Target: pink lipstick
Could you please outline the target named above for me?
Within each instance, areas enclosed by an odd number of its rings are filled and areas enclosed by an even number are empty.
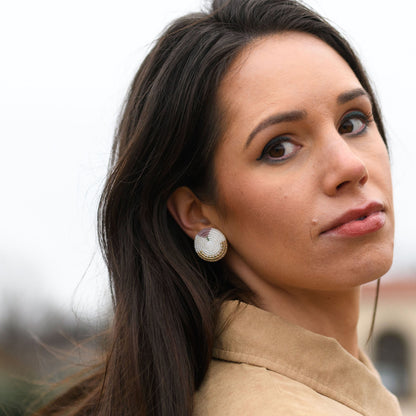
[[[386,220],[386,216],[384,211],[384,207],[381,203],[375,202],[371,202],[362,207],[353,209],[348,211],[329,224],[321,234],[348,237],[358,237],[377,231],[383,227]]]

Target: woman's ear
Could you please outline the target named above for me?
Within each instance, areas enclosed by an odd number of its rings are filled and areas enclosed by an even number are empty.
[[[169,197],[167,203],[167,208],[172,216],[187,235],[193,239],[194,239],[196,235],[201,229],[209,227],[211,224],[209,220],[203,215],[202,208],[202,204],[198,197],[187,187],[183,186],[176,189]]]

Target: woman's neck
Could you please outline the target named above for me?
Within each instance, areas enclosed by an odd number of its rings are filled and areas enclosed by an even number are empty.
[[[263,309],[280,316],[290,322],[316,333],[326,336],[334,338],[351,354],[357,358],[359,353],[358,347],[357,326],[359,315],[359,309],[360,291],[359,287],[346,290],[329,292],[315,291],[295,288],[285,289],[273,287],[271,290],[261,291],[264,296],[258,296],[257,306]]]

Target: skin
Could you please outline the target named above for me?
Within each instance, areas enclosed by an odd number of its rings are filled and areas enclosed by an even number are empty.
[[[358,356],[356,329],[359,311],[359,285],[381,277],[390,268],[392,260],[394,223],[389,159],[385,145],[371,116],[371,103],[348,64],[329,46],[310,35],[298,33],[285,33],[258,39],[242,52],[225,77],[219,91],[219,103],[226,113],[226,125],[214,161],[219,203],[203,204],[186,188],[178,189],[167,205],[182,228],[192,237],[208,224],[222,230],[230,244],[225,262],[256,294],[256,305],[315,332],[336,338],[352,355]],[[381,204],[384,224],[380,229],[357,236],[322,233],[340,216],[352,209],[364,206],[372,202]],[[286,112],[299,116],[282,122],[270,122],[270,117]],[[283,136],[288,139],[282,144],[266,147],[272,139]]]

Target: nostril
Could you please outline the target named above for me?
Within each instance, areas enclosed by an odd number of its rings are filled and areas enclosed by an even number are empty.
[[[367,181],[368,179],[368,174],[366,173],[360,180],[359,182],[362,187]]]
[[[336,186],[337,191],[338,190],[341,189],[344,185],[348,183],[348,181],[345,181],[340,184]]]

